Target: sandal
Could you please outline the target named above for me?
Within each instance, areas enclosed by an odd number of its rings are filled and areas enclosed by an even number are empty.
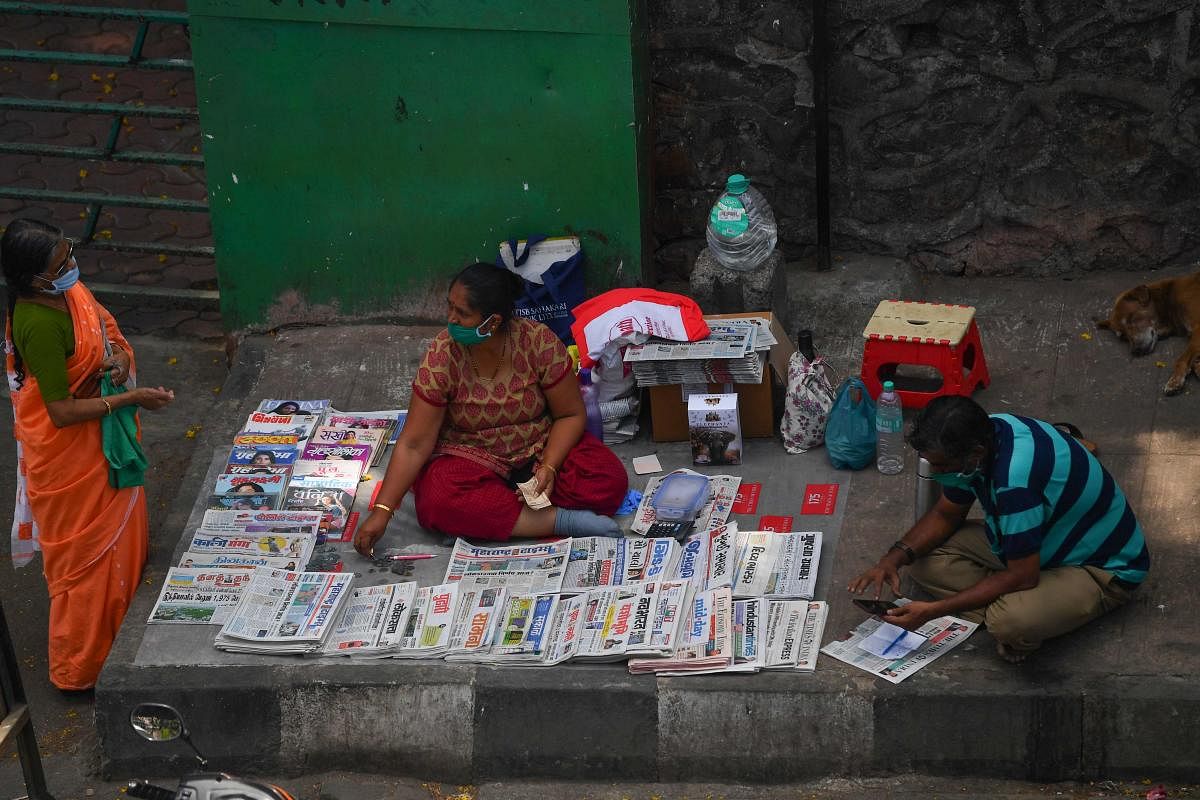
[[[1079,428],[1073,424],[1068,422],[1056,422],[1051,425],[1061,433],[1075,439],[1092,454],[1096,454],[1098,448],[1095,443],[1085,438]]]

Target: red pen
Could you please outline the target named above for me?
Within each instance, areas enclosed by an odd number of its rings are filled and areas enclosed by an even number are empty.
[[[435,558],[437,554],[421,553],[417,554],[399,554],[387,556],[387,560],[396,561],[411,561]]]

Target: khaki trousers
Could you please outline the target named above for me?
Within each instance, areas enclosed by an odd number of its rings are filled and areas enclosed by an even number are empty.
[[[1015,652],[1027,652],[1037,649],[1045,640],[1067,633],[1127,602],[1131,592],[1113,582],[1114,573],[1092,566],[1069,566],[1041,570],[1038,587],[1002,595],[985,608],[957,614],[968,621],[984,623],[994,638]],[[909,573],[917,584],[939,599],[953,595],[974,585],[986,577],[1004,569],[1004,565],[991,550],[983,523],[973,520],[967,522],[940,547],[919,559],[909,567]]]

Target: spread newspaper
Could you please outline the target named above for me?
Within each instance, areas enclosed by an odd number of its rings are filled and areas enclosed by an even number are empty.
[[[246,570],[228,569],[185,569],[176,567],[169,569],[158,598],[147,621],[153,623],[198,624],[224,624],[239,600],[242,590],[250,581],[252,573]]]
[[[928,622],[915,631],[927,640],[921,646],[902,657],[894,659],[875,655],[860,647],[883,623],[879,618],[869,618],[847,634],[821,648],[821,652],[880,677],[894,684],[900,682],[966,640],[979,625],[951,616],[943,616]]]
[[[417,592],[417,585],[414,581],[357,588],[352,591],[340,620],[320,653],[326,655],[346,655],[357,658],[385,658],[400,647],[405,626],[412,611]]]
[[[344,602],[349,598],[352,575],[320,572],[296,572],[258,568],[254,572],[239,601],[214,641],[216,648],[233,652],[264,653],[310,653],[320,650],[338,622]]]
[[[775,599],[811,599],[814,593],[820,556],[822,536],[821,532],[794,532],[782,533],[767,531],[738,533],[739,549],[737,574],[732,587],[734,597],[765,597]]]
[[[728,520],[741,480],[740,476],[724,475],[708,475],[708,497],[697,516],[692,531],[701,532],[724,525]],[[667,476],[650,477],[630,527],[633,533],[645,536],[656,521],[655,511],[651,505],[654,494]],[[701,474],[685,469],[675,471],[691,474]]]
[[[449,584],[469,578],[477,585],[506,587],[511,594],[529,594],[558,593],[562,588],[567,559],[571,549],[571,538],[548,542],[532,542],[528,544],[487,547],[472,545],[460,538],[455,541],[443,583]]]

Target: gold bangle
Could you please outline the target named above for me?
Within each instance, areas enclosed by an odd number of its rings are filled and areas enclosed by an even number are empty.
[[[551,465],[543,462],[541,466],[551,470],[553,474],[557,475],[557,469]]]
[[[371,510],[377,509],[381,509],[387,512],[391,515],[394,515],[394,509],[382,503],[377,502],[371,506]]]
[[[101,397],[100,399],[104,404],[106,408],[106,412],[105,415],[111,415],[113,410],[111,405],[105,398]]]

